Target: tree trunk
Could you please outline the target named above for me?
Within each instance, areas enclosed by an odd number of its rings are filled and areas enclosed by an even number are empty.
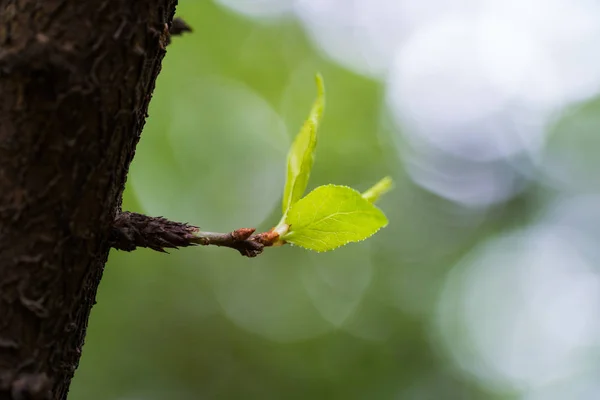
[[[146,118],[148,105],[168,42],[168,29],[177,0],[0,0],[0,400],[65,399],[71,379],[79,361],[89,315],[110,247],[109,234],[120,205],[128,168]]]

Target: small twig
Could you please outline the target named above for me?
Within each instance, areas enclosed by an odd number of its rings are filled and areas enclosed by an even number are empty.
[[[193,31],[190,25],[185,22],[182,18],[178,17],[177,17],[175,18],[174,18],[171,24],[169,31],[172,36],[179,36],[186,32],[191,32]]]
[[[136,213],[122,212],[117,215],[111,231],[110,238],[111,246],[119,250],[132,251],[139,247],[151,248],[156,251],[165,252],[165,248],[175,248],[202,245],[212,245],[236,249],[245,257],[254,257],[262,253],[264,247],[271,246],[277,242],[278,234],[271,231],[254,235],[255,229],[251,228],[241,228],[229,233],[217,233],[200,231],[198,227],[184,223],[174,222],[161,217],[151,217]]]
[[[229,233],[197,232],[193,242],[202,245],[213,245],[233,248],[239,251],[243,255],[249,257],[254,257],[261,253],[265,245],[260,241],[261,236],[251,236],[255,230],[251,228],[242,228]]]

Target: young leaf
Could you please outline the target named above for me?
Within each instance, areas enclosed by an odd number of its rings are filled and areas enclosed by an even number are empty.
[[[362,193],[362,197],[371,203],[375,203],[381,196],[389,191],[393,188],[393,180],[389,176],[382,179],[366,191]]]
[[[289,243],[320,252],[331,250],[349,243],[363,240],[374,234],[381,228],[386,226],[388,222],[383,212],[367,200],[357,191],[349,187],[334,185],[319,186],[296,203],[290,209],[285,222],[289,225],[289,231],[281,238]]]
[[[285,215],[293,204],[299,200],[303,195],[307,185],[314,159],[314,153],[317,141],[317,130],[322,117],[325,101],[325,94],[323,81],[321,75],[316,74],[317,96],[309,115],[302,128],[296,137],[288,154],[287,163],[287,175],[282,204],[283,214]]]

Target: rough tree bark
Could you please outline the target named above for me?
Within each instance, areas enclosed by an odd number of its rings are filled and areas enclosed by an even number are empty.
[[[0,400],[64,399],[81,354],[87,323],[110,247],[109,236],[114,219],[118,212],[128,169],[146,117],[148,105],[168,42],[168,28],[173,16],[177,0],[0,0]]]

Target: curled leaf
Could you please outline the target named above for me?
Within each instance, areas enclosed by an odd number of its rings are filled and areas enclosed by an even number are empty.
[[[317,140],[317,130],[322,117],[325,101],[325,92],[323,80],[320,74],[316,74],[317,96],[309,115],[302,128],[296,137],[288,154],[287,163],[287,175],[282,204],[283,215],[285,215],[293,204],[299,200],[303,195],[306,188],[314,160],[314,156]]]
[[[366,191],[362,193],[362,197],[371,203],[375,203],[381,196],[389,191],[393,188],[393,180],[388,176],[382,179]]]

